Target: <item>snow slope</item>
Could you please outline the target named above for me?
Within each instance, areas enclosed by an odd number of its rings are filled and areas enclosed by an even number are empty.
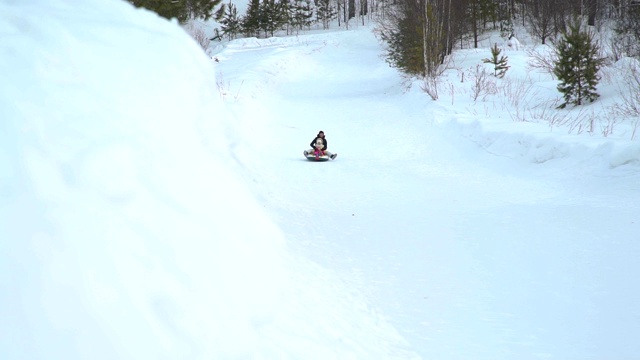
[[[454,95],[432,103],[416,84],[407,93],[397,73],[380,60],[380,46],[367,27],[345,31],[286,38],[235,40],[216,55],[221,94],[251,141],[233,150],[246,175],[297,251],[329,268],[340,269],[400,331],[423,359],[636,359],[640,351],[635,339],[640,331],[639,292],[632,279],[637,272],[639,198],[638,143],[624,138],[576,135],[538,122],[513,122],[508,113],[514,109],[499,107],[500,98],[473,103],[466,84],[461,84]],[[319,129],[326,132],[330,150],[339,153],[338,160],[327,164],[308,163],[300,154]],[[526,65],[525,52],[509,52],[515,75]],[[462,59],[471,65],[487,55],[478,51],[472,60],[468,54]],[[555,97],[553,87],[538,96]]]
[[[34,0],[29,2],[0,2],[0,69],[5,76],[0,86],[0,352],[7,359],[211,359],[635,359],[640,350],[635,338],[640,331],[640,294],[632,279],[638,271],[639,145],[627,137],[569,136],[544,124],[513,122],[499,99],[472,103],[466,89],[433,103],[415,86],[407,92],[398,74],[381,60],[381,48],[367,27],[281,38],[236,40],[217,49],[215,63],[176,25],[121,1]],[[302,158],[302,151],[320,128],[326,132],[330,150],[340,153],[336,161],[318,164]],[[509,55],[515,68],[525,66],[522,52]],[[459,60],[461,70],[485,54]]]
[[[84,359],[302,358],[360,357],[392,351],[401,340],[392,328],[377,320],[331,272],[287,253],[282,233],[236,174],[229,147],[243,139],[218,95],[212,63],[178,26],[120,1],[59,1],[0,4],[2,42],[0,68],[5,76],[1,86],[0,211],[0,281],[3,291],[0,300],[0,352],[3,359]],[[369,328],[364,335],[352,329],[361,326]]]

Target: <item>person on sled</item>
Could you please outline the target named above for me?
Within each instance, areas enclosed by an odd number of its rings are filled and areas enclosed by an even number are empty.
[[[318,135],[311,141],[310,145],[311,149],[309,150],[305,150],[304,153],[305,156],[309,156],[309,154],[313,154],[317,158],[325,155],[329,156],[332,160],[336,158],[337,153],[332,153],[327,150],[327,141],[325,135],[323,131],[319,131]]]

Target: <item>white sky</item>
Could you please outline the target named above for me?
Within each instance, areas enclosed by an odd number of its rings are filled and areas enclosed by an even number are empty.
[[[535,43],[520,33],[520,49],[508,48],[497,35],[485,41],[482,49],[460,51],[442,81],[439,101],[431,101],[417,82],[408,90],[397,72],[384,63],[381,46],[368,26],[270,39],[241,39],[214,47],[208,58],[176,25],[120,1],[35,0],[28,3],[0,2],[0,183],[0,326],[0,353],[11,359],[181,359],[633,359],[640,351],[640,291],[633,280],[639,269],[640,142],[631,139],[636,119],[612,118],[611,106],[619,102],[625,62],[605,70],[598,103],[558,113],[551,104],[558,96],[553,79],[527,68],[527,49]],[[473,72],[494,41],[505,48],[511,67],[504,79],[495,80],[497,93],[472,101]],[[326,163],[308,162],[301,154],[318,130],[324,130],[337,160]],[[595,133],[578,131],[593,118]]]

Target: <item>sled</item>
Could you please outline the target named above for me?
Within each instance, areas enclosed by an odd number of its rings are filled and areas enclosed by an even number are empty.
[[[306,158],[311,161],[326,161],[330,160],[330,157],[326,155],[323,155],[316,158],[317,157],[313,154],[310,154],[306,155]]]

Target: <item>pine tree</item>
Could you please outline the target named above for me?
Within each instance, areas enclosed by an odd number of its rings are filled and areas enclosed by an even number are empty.
[[[293,4],[289,7],[289,13],[290,23],[295,30],[300,30],[305,28],[309,28],[313,22],[312,18],[313,16],[313,6],[311,0],[293,0]]]
[[[558,59],[555,64],[554,73],[560,81],[560,83],[557,88],[563,95],[565,102],[558,107],[563,109],[567,104],[581,105],[586,101],[592,102],[600,96],[596,91],[596,86],[601,77],[597,74],[604,61],[599,55],[599,47],[591,32],[581,30],[581,22],[575,19],[569,26],[568,30],[558,44],[556,48]]]
[[[184,23],[192,18],[201,18],[206,20],[210,18],[214,12],[214,8],[220,4],[222,0],[188,0],[178,1],[156,0],[126,0],[137,7],[142,7],[155,12],[159,15],[168,19],[176,18],[180,23]]]
[[[233,3],[229,3],[229,5],[227,6],[222,18],[220,21],[222,32],[222,36],[226,37],[230,40],[234,39],[241,31],[242,27],[240,18],[238,17],[237,8]]]
[[[387,45],[386,56],[386,60],[389,65],[399,69],[406,74],[424,76],[425,75],[425,63],[423,53],[423,32],[417,16],[409,16],[397,20],[397,28],[390,28],[386,31],[381,32],[381,38]]]
[[[250,0],[245,16],[242,18],[241,23],[244,34],[249,37],[254,36],[258,36],[261,28],[261,14],[260,16],[261,9],[260,0]]]
[[[185,6],[187,12],[188,18],[201,18],[207,21],[214,13],[214,8],[220,4],[223,0],[184,0]]]
[[[496,42],[491,49],[492,58],[486,58],[482,60],[485,63],[489,63],[494,65],[494,77],[502,78],[510,67],[507,65],[508,57],[504,56],[500,56],[501,51],[498,47]]]
[[[337,13],[331,1],[332,0],[317,0],[316,5],[317,6],[316,11],[317,20],[323,24],[323,29],[329,29],[329,25],[331,20],[332,20],[336,17]]]
[[[282,28],[287,22],[288,18],[287,9],[288,3],[275,0],[263,0],[260,10],[260,27],[264,32],[266,36],[274,36],[275,32]]]

